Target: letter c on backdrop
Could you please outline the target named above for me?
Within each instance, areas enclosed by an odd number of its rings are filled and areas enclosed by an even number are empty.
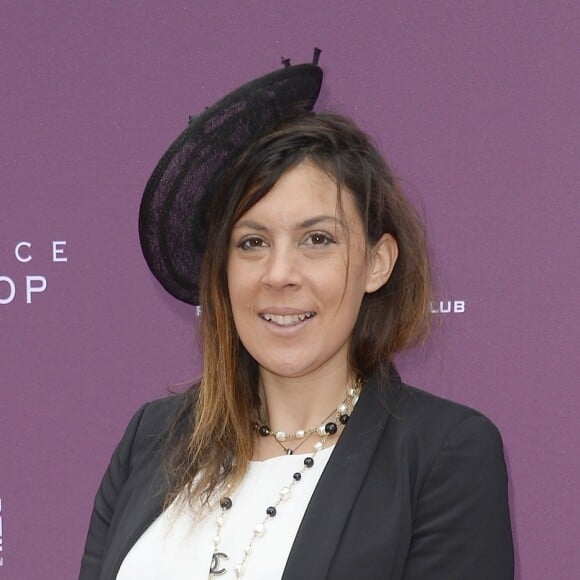
[[[22,263],[26,263],[31,261],[32,257],[30,254],[23,256],[21,255],[20,251],[22,247],[31,248],[31,243],[29,242],[23,241],[18,243],[15,247],[14,253],[17,260]]]

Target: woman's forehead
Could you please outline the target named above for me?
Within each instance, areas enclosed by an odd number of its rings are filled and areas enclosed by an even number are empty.
[[[241,216],[236,225],[249,221],[264,220],[278,220],[292,222],[296,224],[314,225],[308,222],[335,221],[348,221],[356,214],[356,210],[352,194],[344,188],[339,189],[335,180],[323,169],[311,161],[306,160],[287,170],[264,196]]]

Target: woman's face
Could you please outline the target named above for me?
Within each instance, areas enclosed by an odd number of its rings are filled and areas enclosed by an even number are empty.
[[[234,226],[231,236],[227,269],[229,295],[236,329],[244,346],[264,371],[283,377],[304,377],[325,369],[347,368],[348,343],[364,294],[375,290],[386,281],[396,258],[396,242],[387,234],[387,252],[381,241],[367,253],[363,224],[350,193],[342,194],[343,216],[337,212],[337,187],[325,172],[311,162],[305,161],[284,174],[269,193],[243,215]]]

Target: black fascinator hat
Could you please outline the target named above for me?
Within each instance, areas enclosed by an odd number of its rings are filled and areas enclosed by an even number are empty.
[[[147,183],[141,203],[139,217],[139,232],[142,250],[151,271],[166,290],[176,298],[193,305],[199,304],[199,274],[213,199],[228,170],[251,143],[266,133],[282,120],[298,112],[312,109],[320,92],[323,74],[318,62],[320,50],[315,48],[313,63],[291,65],[289,59],[284,59],[282,68],[245,84],[232,92],[197,116],[190,119],[189,125],[174,142],[160,160]]]

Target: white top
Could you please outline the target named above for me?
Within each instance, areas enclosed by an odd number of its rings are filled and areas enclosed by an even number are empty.
[[[141,536],[126,556],[117,575],[117,580],[195,580],[208,578],[214,550],[213,540],[217,530],[216,520],[222,513],[217,503],[197,517],[189,506],[178,511],[175,502],[163,512]],[[225,568],[227,572],[214,578],[224,580],[236,579],[234,568],[243,559],[243,550],[250,542],[254,526],[263,521],[268,507],[276,503],[280,490],[291,483],[293,473],[301,470],[306,453],[277,457],[262,461],[252,461],[240,485],[230,495],[234,506],[225,514],[218,551],[228,554],[228,560],[220,556],[218,569]],[[278,505],[276,516],[267,520],[264,534],[256,539],[246,563],[243,578],[250,580],[280,580],[301,521],[316,485],[334,447],[330,446],[317,453],[313,467],[305,470],[301,480],[293,485],[289,498]]]

